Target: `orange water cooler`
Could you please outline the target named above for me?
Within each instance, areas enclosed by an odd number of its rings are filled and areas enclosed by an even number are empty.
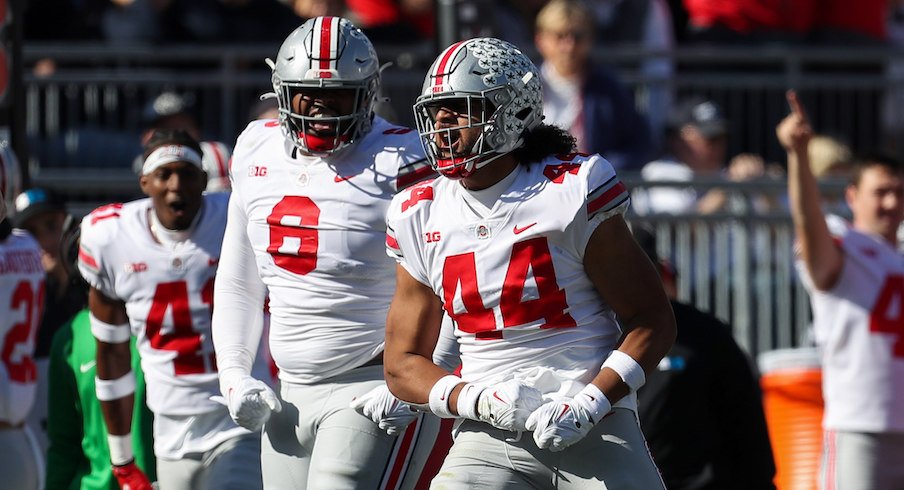
[[[778,490],[817,490],[817,485],[822,443],[822,430],[823,402],[821,385],[822,377],[818,354],[815,348],[799,348],[778,350],[761,353],[758,358],[765,413],[777,470],[775,481]]]

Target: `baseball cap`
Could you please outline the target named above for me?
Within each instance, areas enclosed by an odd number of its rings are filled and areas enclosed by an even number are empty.
[[[683,126],[691,125],[697,128],[705,137],[710,138],[726,135],[728,131],[728,122],[720,105],[713,100],[701,98],[692,98],[678,104],[670,114],[668,121],[670,131],[679,131]]]
[[[179,114],[184,114],[193,116],[194,98],[190,95],[181,95],[174,92],[168,91],[162,93],[146,104],[142,113],[142,119],[146,125],[152,126],[161,119]]]
[[[65,207],[61,198],[50,190],[41,188],[33,188],[20,193],[15,200],[15,205],[16,213],[14,217],[16,226],[20,227],[29,219],[45,212],[57,211],[65,213]]]

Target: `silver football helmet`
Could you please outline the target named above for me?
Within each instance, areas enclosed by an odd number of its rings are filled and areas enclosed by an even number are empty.
[[[414,107],[416,124],[429,161],[439,173],[451,178],[462,178],[506,153],[523,146],[525,133],[542,122],[542,93],[538,69],[528,57],[512,44],[496,38],[476,38],[453,44],[444,50],[433,63],[425,80],[421,94],[416,100]],[[456,99],[456,107],[465,108],[470,124],[463,126],[438,128],[435,119],[438,108],[452,102]],[[453,131],[475,127],[482,128],[481,134],[469,151],[453,153],[447,145],[455,139]]]
[[[349,146],[369,132],[372,123],[374,106],[380,83],[379,61],[372,44],[363,32],[345,18],[326,16],[310,19],[290,34],[281,46],[275,63],[271,62],[273,87],[279,104],[279,121],[285,134],[303,153],[326,156]],[[312,116],[296,113],[292,106],[292,97],[307,90],[351,90],[355,101],[351,112],[344,114],[317,114]]]
[[[0,205],[4,210],[0,216],[0,222],[3,218],[10,217],[15,213],[14,199],[21,193],[22,183],[21,167],[17,157],[8,141],[0,141],[0,195],[3,201]]]

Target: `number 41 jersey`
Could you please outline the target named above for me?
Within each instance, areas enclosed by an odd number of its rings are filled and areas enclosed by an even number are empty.
[[[388,214],[387,250],[417,280],[432,288],[443,302],[445,310],[454,321],[462,358],[462,378],[468,381],[497,381],[538,366],[560,373],[560,378],[587,382],[593,378],[620,335],[620,327],[583,269],[584,249],[597,224],[627,208],[628,193],[609,163],[597,155],[567,155],[548,158],[513,170],[518,173],[488,214],[475,212],[459,182],[441,178],[397,195]]]
[[[78,268],[89,283],[109,298],[124,301],[132,332],[136,337],[146,381],[148,406],[154,413],[181,416],[207,413],[222,408],[208,397],[220,394],[210,325],[214,283],[225,225],[228,194],[206,194],[201,211],[202,215],[190,239],[171,247],[158,243],[150,233],[149,213],[154,211],[150,199],[143,199],[124,204],[105,205],[85,217],[82,222]]]

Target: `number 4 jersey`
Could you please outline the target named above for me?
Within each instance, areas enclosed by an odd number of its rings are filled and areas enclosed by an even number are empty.
[[[24,420],[34,401],[37,387],[37,372],[33,357],[36,331],[43,311],[45,273],[41,261],[41,251],[34,239],[25,231],[13,230],[12,234],[0,242],[0,423],[17,424]]]
[[[904,431],[904,257],[883,239],[855,230],[838,217],[830,216],[827,221],[844,255],[844,265],[835,287],[828,291],[819,291],[813,286],[802,260],[797,265],[804,284],[810,293],[815,337],[821,351],[825,405],[824,427],[834,430],[864,432]]]
[[[559,378],[590,382],[621,333],[612,310],[605,304],[586,274],[583,263],[585,245],[598,224],[627,208],[628,193],[608,162],[597,155],[566,155],[515,168],[516,176],[487,213],[476,212],[459,182],[442,178],[397,195],[388,214],[387,250],[413,277],[434,290],[454,322],[462,357],[462,376],[466,381],[485,382],[497,381],[537,367],[555,370]]]

